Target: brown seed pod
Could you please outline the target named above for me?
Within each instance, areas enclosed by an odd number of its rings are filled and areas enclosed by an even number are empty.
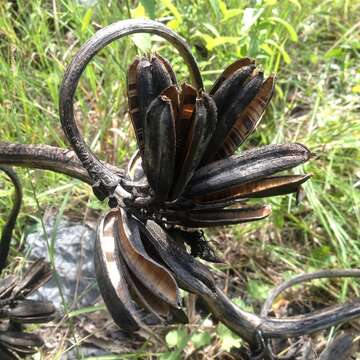
[[[228,225],[260,220],[265,218],[271,214],[271,207],[267,204],[262,206],[244,207],[239,208],[219,209],[192,210],[183,212],[179,211],[171,213],[169,211],[165,215],[168,222],[191,228],[196,228],[200,227],[202,228]]]
[[[180,304],[179,290],[175,280],[167,269],[152,259],[147,253],[142,243],[140,235],[138,223],[134,220],[122,210],[119,209],[118,218],[114,226],[114,232],[117,239],[120,251],[127,265],[131,271],[143,285],[152,293],[174,308],[178,308]]]
[[[176,76],[173,70],[171,65],[166,58],[162,57],[160,54],[156,53],[156,58],[161,61],[161,62],[167,71],[171,79],[172,84],[175,85],[177,84],[177,81]]]
[[[240,89],[229,105],[230,106],[225,107],[225,111],[223,115],[219,116],[216,129],[205,153],[202,164],[212,162],[217,152],[223,144],[227,136],[234,125],[239,114],[243,112],[249,104],[255,97],[258,93],[261,87],[263,80],[263,73],[260,72],[252,76]],[[233,82],[236,79],[232,79]]]
[[[247,138],[255,129],[262,117],[272,97],[274,91],[275,77],[271,76],[265,80],[256,96],[248,105],[243,112],[238,115],[234,125],[226,137],[224,142],[215,156],[214,159],[221,159],[233,155],[236,150]]]
[[[255,63],[256,62],[252,59],[248,58],[242,58],[237,60],[226,68],[223,72],[217,79],[214,83],[209,93],[212,97],[215,93],[227,78],[228,78],[238,70],[246,66],[254,65]]]
[[[175,165],[175,153],[176,149],[175,136],[175,123],[171,100],[164,95],[160,95],[152,102],[146,114],[145,125],[145,147],[143,161],[143,166],[149,183],[155,194],[155,199],[160,202],[166,200],[170,191],[173,182]]]
[[[207,295],[211,295],[215,285],[213,278],[209,270],[202,264],[197,261],[173,240],[162,227],[149,219],[145,225],[139,222],[139,227],[141,231],[151,243],[154,251],[170,269],[181,286],[185,287],[191,291],[197,290],[196,291]]]
[[[130,291],[133,297],[140,306],[152,313],[163,323],[169,315],[170,311],[170,306],[155,295],[144,286],[131,271],[126,264],[123,258],[120,256],[119,258],[122,266],[122,270],[129,286]]]
[[[298,144],[286,144],[282,145],[270,145],[255,149],[246,151],[239,155],[220,160],[202,167],[195,174],[189,185],[186,196],[192,197],[196,196],[200,196],[217,191],[220,191],[253,181],[256,181],[273,174],[294,167],[307,161],[311,155],[310,151],[302,145]]]
[[[203,204],[208,204],[206,205],[221,203],[228,201],[232,201],[243,198],[253,198],[282,195],[297,192],[299,189],[300,185],[307,181],[311,177],[311,173],[306,175],[292,175],[276,176],[264,178],[257,181],[250,182],[233,187],[229,187],[224,190],[217,191],[193,198],[194,202],[200,205]]]
[[[46,283],[53,276],[50,263],[46,262],[40,258],[32,264],[26,272],[22,279],[16,284],[12,290],[11,296],[15,297],[19,296],[24,297],[30,295]]]
[[[137,58],[135,60],[128,69],[127,82],[129,109],[132,122],[141,154],[143,154],[144,148],[144,126],[146,113],[151,102],[164,90],[173,84],[173,73],[169,74],[167,65],[165,65],[164,59],[161,59],[154,55],[149,60],[147,57]]]
[[[175,177],[175,181],[170,199],[175,200],[181,194],[193,175],[201,160],[209,142],[215,130],[217,121],[216,112],[216,107],[214,102],[209,95],[202,93],[200,97],[196,99],[195,110],[188,132],[186,140],[181,153],[177,158],[178,163],[177,167],[179,170]]]
[[[255,68],[255,65],[250,65],[241,68],[237,70],[226,79],[212,96],[213,99],[217,107],[218,115],[220,121],[228,108],[237,100],[241,91],[247,80],[249,80]]]
[[[54,319],[56,311],[55,307],[51,302],[30,300],[18,300],[11,303],[11,305],[7,306],[0,311],[0,317],[6,318],[14,322],[25,323],[41,323],[48,322]]]
[[[117,249],[116,242],[113,231],[114,225],[118,217],[118,210],[111,210],[104,216],[99,221],[97,229],[97,235],[95,245],[95,269],[97,281],[104,301],[109,312],[117,325],[121,328],[128,331],[134,331],[141,327],[141,322],[137,315],[136,310],[132,302],[130,292],[121,265],[120,254]]]
[[[191,120],[193,116],[195,109],[196,100],[197,96],[197,90],[190,85],[185,83],[182,86],[180,94],[178,115],[176,119],[176,148],[177,156],[176,163],[179,164],[181,163],[181,153],[185,145],[187,136],[191,125]]]
[[[19,332],[15,331],[0,331],[0,344],[2,345],[11,351],[15,352],[20,354],[18,355],[33,354],[37,352],[37,347],[40,347],[44,345],[42,338],[35,334]]]

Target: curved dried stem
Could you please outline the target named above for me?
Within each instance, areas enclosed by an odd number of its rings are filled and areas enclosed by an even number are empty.
[[[92,186],[93,182],[86,170],[77,157],[74,151],[46,145],[19,144],[9,143],[0,143],[0,163],[10,165],[31,168],[47,170],[58,172],[80,180]],[[112,165],[105,163],[103,163],[107,168],[120,176],[124,175],[125,171]]]
[[[92,180],[99,187],[99,191],[109,196],[120,183],[120,178],[101,163],[91,151],[85,142],[82,138],[74,118],[74,110],[73,101],[78,82],[84,70],[93,57],[102,49],[113,41],[126,36],[137,33],[149,33],[158,35],[166,39],[177,49],[187,65],[194,85],[200,90],[203,86],[201,76],[196,62],[186,42],[178,35],[161,23],[149,20],[136,20],[132,19],[117,22],[106,27],[99,31],[88,41],[82,46],[67,69],[64,76],[60,91],[60,101],[59,108],[62,127],[68,139],[83,165],[89,173]]]
[[[276,298],[283,292],[293,286],[304,282],[313,280],[318,279],[325,279],[347,277],[360,277],[360,269],[350,269],[340,270],[334,269],[336,270],[323,270],[311,273],[302,274],[288,280],[282,283],[272,290],[262,307],[260,314],[261,317],[267,317],[271,311],[272,305]]]
[[[9,252],[12,235],[21,206],[22,202],[22,188],[21,183],[16,173],[9,167],[4,165],[0,165],[0,170],[4,172],[8,177],[11,181],[14,186],[14,200],[12,209],[9,216],[8,220],[4,226],[1,234],[0,251],[0,275],[6,264],[7,257]]]

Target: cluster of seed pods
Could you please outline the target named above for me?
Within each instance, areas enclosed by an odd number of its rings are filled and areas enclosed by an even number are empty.
[[[178,36],[161,24],[149,21],[123,21],[116,32],[109,27],[100,31],[82,47],[68,68],[61,89],[60,112],[63,129],[79,158],[93,180],[94,193],[101,199],[108,197],[111,209],[99,222],[95,253],[96,274],[105,303],[117,324],[130,330],[137,329],[141,324],[132,300],[151,312],[162,322],[186,321],[179,295],[179,285],[187,290],[209,296],[214,292],[215,284],[211,272],[195,256],[208,261],[221,261],[206,241],[201,228],[233,224],[263,219],[271,213],[270,205],[250,205],[248,199],[298,192],[302,183],[309,179],[309,175],[277,174],[306,162],[311,156],[310,150],[300,144],[269,145],[235,154],[236,150],[256,128],[273,94],[275,77],[271,76],[266,79],[253,60],[248,58],[239,59],[226,68],[207,93],[203,87],[201,76],[186,43]],[[72,102],[78,78],[89,61],[99,50],[114,39],[133,33],[144,31],[162,35],[176,46],[189,66],[193,84],[179,84],[170,62],[157,53],[137,57],[129,66],[127,77],[127,91],[130,114],[139,150],[131,159],[126,176],[119,176],[110,171],[88,148],[81,137],[74,120]]]
[[[225,69],[208,92],[204,89],[200,72],[188,46],[182,38],[160,23],[147,20],[127,20],[115,23],[97,32],[78,52],[66,70],[60,92],[60,119],[65,133],[76,154],[52,147],[40,146],[0,145],[0,161],[9,163],[59,171],[89,183],[100,200],[108,198],[111,209],[99,220],[95,250],[95,265],[98,282],[105,304],[117,324],[128,331],[134,331],[143,325],[135,303],[151,312],[162,323],[188,321],[182,306],[179,287],[194,293],[202,298],[216,317],[227,325],[249,343],[253,353],[260,353],[268,358],[272,356],[263,344],[272,337],[291,337],[310,333],[360,316],[360,305],[348,304],[295,318],[282,320],[267,317],[274,296],[284,289],[308,279],[303,276],[275,290],[265,305],[261,317],[244,311],[234,306],[216,284],[210,270],[198,257],[206,261],[222,261],[206,241],[202,228],[234,224],[263,219],[271,213],[270,205],[251,205],[251,199],[300,192],[301,186],[311,176],[282,173],[310,160],[311,152],[301,144],[269,145],[236,153],[238,148],[256,128],[273,94],[275,77],[266,78],[250,58],[239,59]],[[86,66],[99,51],[114,40],[131,34],[145,32],[162,36],[174,45],[188,66],[192,83],[179,85],[169,62],[157,53],[138,57],[129,66],[127,88],[130,114],[139,150],[133,156],[126,171],[99,161],[83,140],[74,119],[74,96],[79,79]],[[360,276],[358,269],[311,274],[311,278],[347,276]],[[3,152],[12,155],[8,158],[1,156]]]

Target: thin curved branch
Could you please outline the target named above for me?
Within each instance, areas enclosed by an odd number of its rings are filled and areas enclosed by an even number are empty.
[[[99,31],[80,48],[65,72],[60,91],[60,99],[59,108],[62,127],[71,145],[75,151],[83,165],[89,173],[91,177],[103,193],[111,193],[120,184],[120,178],[100,162],[90,149],[82,138],[74,118],[74,110],[73,101],[78,82],[87,65],[98,52],[113,41],[126,36],[137,33],[149,33],[158,35],[166,39],[177,49],[187,65],[194,85],[199,89],[203,88],[202,80],[198,66],[186,42],[178,35],[161,23],[150,20],[139,20],[131,19],[117,22],[108,26]]]
[[[300,336],[312,333],[319,330],[325,329],[334,325],[360,317],[360,300],[345,304],[328,307],[320,311],[304,315],[278,319],[259,316],[244,311],[236,306],[225,296],[221,290],[217,288],[213,297],[206,297],[199,294],[205,301],[215,316],[245,340],[251,344],[256,340],[256,333],[259,332],[266,338],[271,337],[280,337],[287,338]],[[353,272],[360,273],[360,269]]]
[[[22,202],[22,188],[21,183],[16,173],[9,167],[4,165],[0,165],[0,169],[8,176],[15,188],[14,195],[14,201],[12,209],[9,216],[8,220],[4,226],[1,236],[0,249],[0,276],[2,271],[6,265],[6,261],[8,256],[12,235],[21,206]]]
[[[11,143],[0,143],[0,163],[10,165],[47,170],[58,172],[80,180],[92,186],[93,182],[77,157],[74,151],[46,145],[17,144]],[[112,171],[120,176],[124,175],[125,171],[110,164],[104,163],[104,165]]]
[[[325,278],[330,279],[330,278],[353,277],[360,277],[360,269],[352,269],[340,270],[334,269],[336,270],[323,270],[311,273],[306,274],[302,274],[288,280],[282,283],[272,290],[270,294],[264,303],[261,310],[260,315],[262,317],[267,317],[272,307],[274,300],[283,292],[287,289],[295,285],[308,281],[312,280]]]

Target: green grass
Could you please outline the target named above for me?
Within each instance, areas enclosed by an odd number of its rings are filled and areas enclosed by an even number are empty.
[[[360,43],[359,2],[346,0],[328,1],[244,1],[200,0],[193,3],[183,0],[142,0],[148,12],[136,1],[98,1],[93,7],[84,7],[74,0],[48,1],[33,1],[17,0],[17,7],[6,1],[0,1],[0,140],[22,143],[39,143],[68,147],[58,120],[58,91],[65,67],[82,44],[100,27],[124,18],[154,15],[156,19],[167,18],[173,28],[189,41],[198,60],[208,89],[221,70],[239,57],[252,56],[260,63],[266,74],[277,72],[276,97],[257,131],[243,148],[273,143],[300,142],[308,146],[317,156],[297,172],[312,172],[313,177],[305,186],[306,198],[300,206],[295,206],[294,198],[289,196],[269,200],[273,207],[273,214],[267,221],[213,231],[210,235],[219,241],[219,247],[227,253],[230,264],[220,269],[227,276],[229,271],[244,273],[246,287],[237,290],[247,304],[252,304],[272,283],[292,274],[319,268],[356,267],[360,262],[360,191],[354,187],[360,176],[360,71]],[[168,58],[181,81],[189,80],[187,70],[173,49],[156,38],[144,37],[140,45],[139,39],[117,41],[100,53],[88,68],[81,80],[77,96],[76,109],[78,122],[87,141],[100,157],[118,165],[124,165],[135,148],[134,136],[129,138],[130,126],[124,87],[127,67],[136,54],[150,47]],[[61,208],[60,212],[84,221],[85,207],[93,209],[97,215],[105,206],[93,198],[91,188],[58,174],[29,170],[19,170],[24,186],[24,206],[16,229],[14,245],[11,254],[18,272],[24,262],[21,253],[26,225],[34,219],[39,222],[47,206]],[[335,301],[359,293],[359,287],[352,281],[335,283],[331,298]],[[10,186],[5,181],[0,190],[0,226],[4,223],[9,208]],[[206,330],[213,340],[202,351],[210,356],[223,348],[223,339],[213,326]],[[150,358],[154,346],[141,348],[138,358]],[[174,345],[181,352],[194,346],[191,341]],[[236,276],[229,275],[229,285],[237,287]],[[52,252],[49,238],[49,259],[57,255]],[[58,359],[66,345],[57,349]],[[202,331],[201,324],[192,324]]]

